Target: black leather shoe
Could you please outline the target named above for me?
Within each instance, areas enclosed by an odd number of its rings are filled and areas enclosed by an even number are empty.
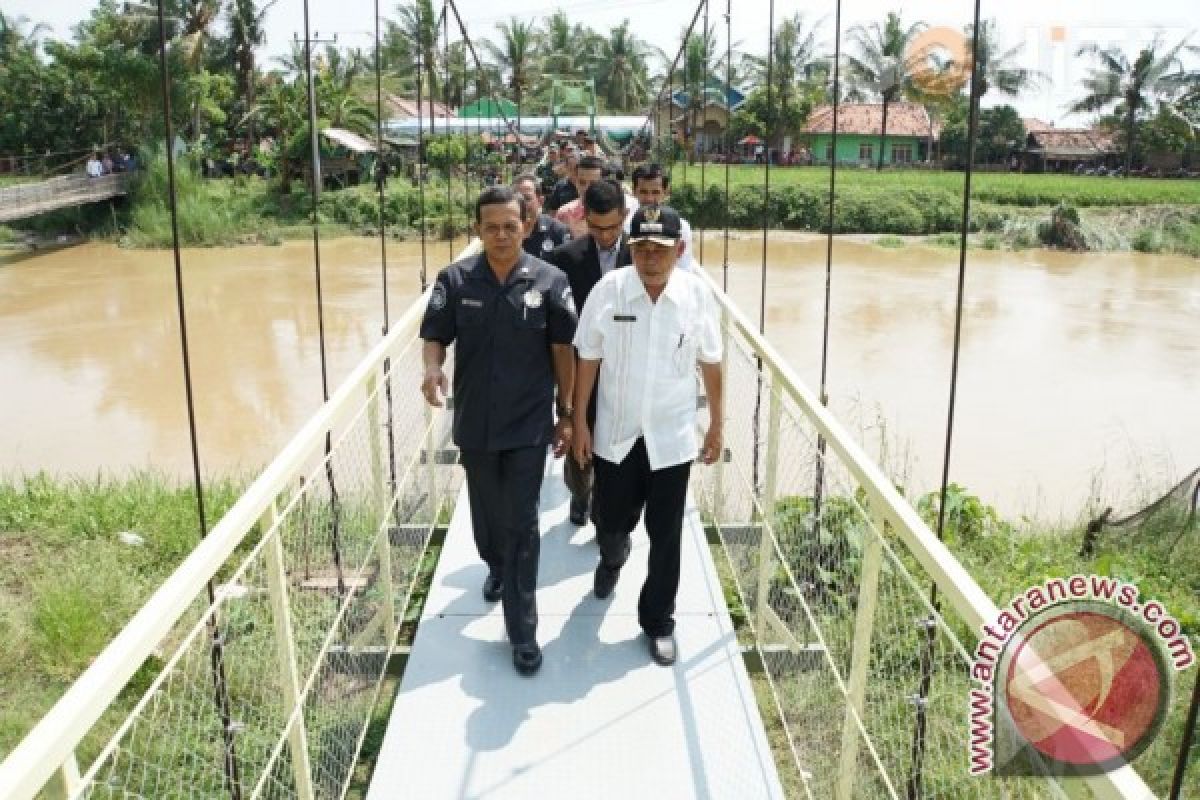
[[[589,509],[589,502],[586,496],[581,499],[573,497],[571,501],[569,519],[571,524],[578,527],[586,526]]]
[[[677,654],[676,649],[676,643],[673,635],[657,637],[647,635],[649,649],[653,660],[661,666],[670,666],[675,662]]]
[[[514,666],[518,673],[528,676],[537,672],[543,661],[542,653],[537,642],[514,646],[513,651],[513,660]]]
[[[482,594],[485,601],[492,603],[499,601],[502,597],[503,583],[502,579],[494,573],[490,573],[483,583]]]
[[[594,592],[597,598],[604,599],[608,597],[612,592],[618,580],[620,572],[620,568],[613,569],[608,567],[602,563],[597,566],[594,575]]]
[[[623,554],[621,558],[621,564],[615,567],[610,567],[601,562],[597,567],[594,574],[594,591],[597,598],[604,599],[608,597],[614,589],[619,577],[620,570],[630,553],[632,548],[631,539],[626,538]]]

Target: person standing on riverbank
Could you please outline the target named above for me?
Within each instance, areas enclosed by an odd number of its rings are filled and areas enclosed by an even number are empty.
[[[481,591],[488,602],[502,601],[507,635],[513,649],[513,665],[520,674],[534,674],[543,662],[537,639],[536,591],[540,543],[538,506],[548,444],[553,443],[556,457],[565,453],[571,439],[574,354],[571,344],[577,320],[568,279],[560,270],[522,251],[522,237],[530,211],[523,196],[504,186],[485,190],[476,201],[475,217],[483,252],[450,265],[438,273],[421,326],[424,372],[421,389],[428,404],[440,407],[449,387],[443,368],[448,346],[455,346],[453,434],[466,475],[474,538],[480,556],[490,569]],[[552,421],[556,384],[559,398],[557,424]]]

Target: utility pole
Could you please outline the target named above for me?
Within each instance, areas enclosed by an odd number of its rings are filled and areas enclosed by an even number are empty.
[[[309,25],[308,0],[305,0],[304,7],[305,30],[304,45],[305,68],[310,130],[311,162],[312,181],[314,202],[319,197],[322,186],[318,136],[316,125],[317,121],[315,88],[312,67],[312,44],[335,44],[338,37],[335,33],[332,39],[320,39],[319,31],[310,36]],[[294,40],[300,42],[299,36],[294,34]]]

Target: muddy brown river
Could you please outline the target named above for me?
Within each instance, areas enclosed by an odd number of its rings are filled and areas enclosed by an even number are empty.
[[[1123,508],[1200,464],[1200,260],[1135,254],[1068,254],[1039,251],[970,253],[952,477],[1013,515],[1074,516],[1092,495]],[[190,465],[171,253],[89,244],[31,256],[0,256],[0,471],[10,476],[35,471],[83,475],[151,467],[170,474],[189,475]],[[266,463],[321,403],[311,242],[289,242],[280,247],[190,250],[183,253],[202,466],[209,474],[254,470]],[[839,240],[834,253],[829,384],[832,408],[873,450],[883,421],[891,462],[918,490],[935,487],[940,475],[953,331],[957,251],[911,245],[898,250]],[[822,238],[791,235],[770,243],[766,321],[768,335],[805,382],[819,382],[825,249]],[[380,335],[382,316],[378,241],[352,238],[322,243],[331,385],[335,387]],[[754,320],[758,316],[761,237],[742,233],[731,245],[729,280],[732,295]],[[394,320],[417,294],[418,244],[389,244],[390,301]],[[714,277],[721,281],[721,242],[710,238],[704,255]],[[430,273],[447,260],[447,244],[430,245]]]

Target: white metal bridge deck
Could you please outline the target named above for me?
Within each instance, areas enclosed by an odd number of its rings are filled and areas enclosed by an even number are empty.
[[[648,543],[641,527],[634,534],[634,549],[613,595],[601,601],[592,594],[592,575],[598,558],[591,525],[578,529],[567,520],[569,497],[561,477],[562,461],[550,460],[541,498],[541,564],[538,589],[539,635],[545,661],[536,677],[522,678],[512,668],[499,604],[486,604],[479,591],[487,571],[475,551],[465,490],[460,494],[375,771],[367,800],[398,798],[525,798],[570,796],[576,798],[781,798],[783,793],[697,508],[691,507],[685,520],[681,583],[676,612],[679,659],[671,669],[652,663],[635,617],[637,598],[644,577]]]

